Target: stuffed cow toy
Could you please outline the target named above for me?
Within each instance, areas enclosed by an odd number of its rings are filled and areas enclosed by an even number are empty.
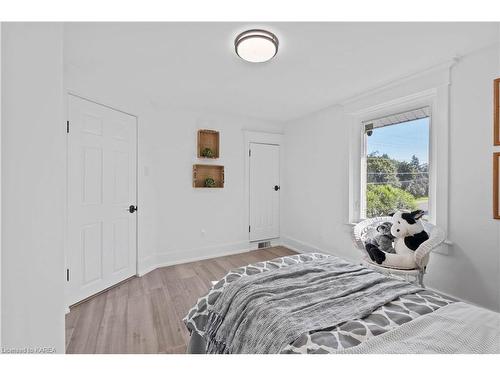
[[[406,212],[398,211],[392,215],[392,221],[391,234],[395,237],[394,242],[394,254],[382,250],[378,247],[367,244],[366,249],[372,261],[383,266],[406,269],[413,269],[418,267],[414,257],[414,253],[422,243],[429,239],[428,235],[425,231],[422,223],[420,220],[424,213],[421,209],[411,212]]]

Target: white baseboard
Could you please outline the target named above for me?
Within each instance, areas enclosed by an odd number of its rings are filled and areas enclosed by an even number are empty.
[[[231,255],[247,252],[258,248],[258,243],[256,242],[251,243],[247,241],[241,241],[241,242],[218,245],[195,249],[189,249],[170,252],[166,252],[147,257],[139,262],[138,272],[138,276],[142,276],[152,271],[157,268],[197,261]],[[281,239],[276,240],[272,240],[270,245],[275,246],[281,244]]]
[[[281,244],[286,247],[299,253],[306,253],[319,252],[323,253],[330,254],[330,252],[328,252],[318,248],[318,247],[298,240],[287,236],[282,236],[281,239]]]
[[[137,276],[142,276],[157,268],[156,263],[157,265],[157,260],[156,254],[154,254],[140,260],[139,259],[138,265]]]

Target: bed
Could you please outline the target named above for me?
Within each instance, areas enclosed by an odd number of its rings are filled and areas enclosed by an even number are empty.
[[[315,354],[334,353],[338,354],[391,353],[500,353],[500,314],[452,299],[402,280],[377,273],[371,269],[333,256],[319,253],[310,253],[287,256],[238,268],[230,271],[209,290],[190,310],[183,320],[191,335],[187,353],[270,354]]]

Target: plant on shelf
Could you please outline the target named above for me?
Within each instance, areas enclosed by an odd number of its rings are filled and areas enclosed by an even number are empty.
[[[202,157],[213,158],[214,158],[214,153],[211,149],[207,147],[202,150],[201,155]]]
[[[209,177],[207,177],[204,182],[204,186],[207,187],[212,188],[216,186],[215,180],[213,178]]]

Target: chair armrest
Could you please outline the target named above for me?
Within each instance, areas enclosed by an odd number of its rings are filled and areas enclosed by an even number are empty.
[[[444,231],[438,227],[432,225],[429,235],[429,239],[421,244],[417,249],[414,254],[417,265],[421,268],[425,267],[427,259],[427,257],[431,251],[440,245],[444,241],[446,236]]]

